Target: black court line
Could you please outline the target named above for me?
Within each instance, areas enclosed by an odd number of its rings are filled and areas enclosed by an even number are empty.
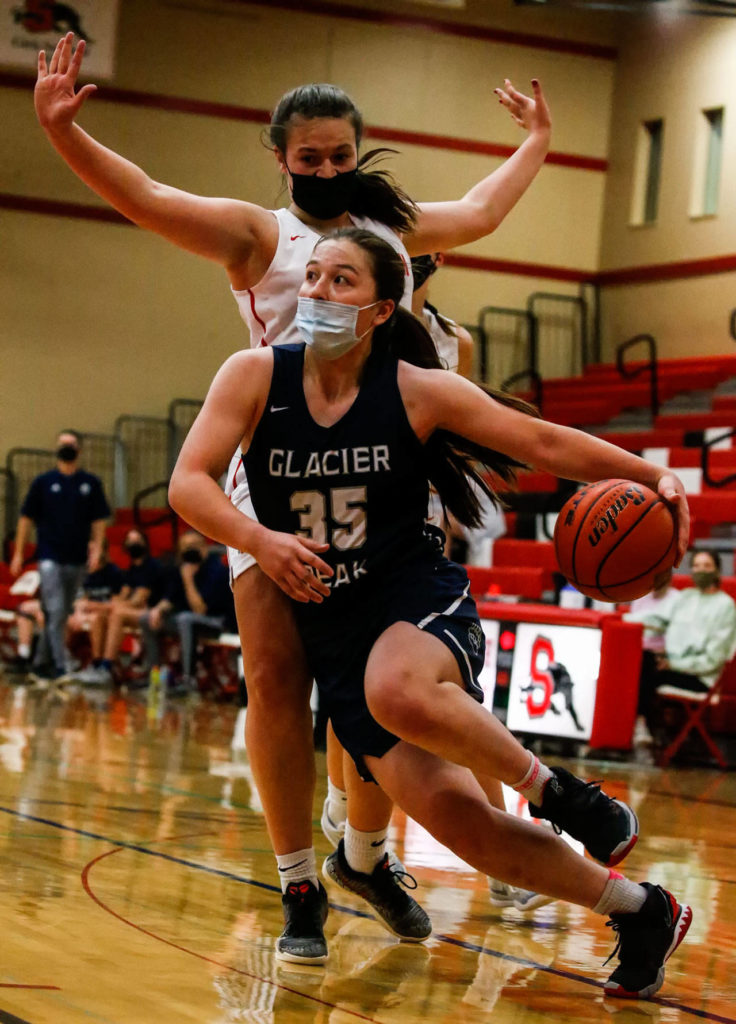
[[[100,841],[201,871],[254,887],[281,894],[280,887],[250,879],[225,870],[177,857],[148,847],[70,826],[48,819],[32,815],[0,805],[0,812],[19,819],[34,821],[57,829]],[[503,953],[477,944],[445,935],[436,935],[437,940],[469,951],[484,954],[526,966],[530,966],[545,973],[603,990],[604,982],[580,974],[543,965],[530,960]],[[736,1019],[696,1008],[662,997],[655,996],[648,1001],[721,1024],[736,1024]],[[357,918],[373,919],[374,915],[331,902],[329,907]],[[6,1024],[1,1017],[0,1024]],[[7,1024],[15,1024],[11,1019]],[[20,1024],[30,1024],[21,1020]]]

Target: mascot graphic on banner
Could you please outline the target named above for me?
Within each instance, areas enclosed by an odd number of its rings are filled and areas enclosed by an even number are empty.
[[[77,38],[87,42],[91,41],[83,29],[79,13],[69,4],[57,3],[50,0],[27,0],[12,11],[14,22],[21,25],[27,31],[33,33],[47,33],[52,32],[60,34],[72,31]]]
[[[520,690],[530,720],[538,719],[550,712],[555,715],[562,714],[552,698],[560,694],[565,708],[569,713],[577,730],[583,733],[584,729],[580,722],[574,707],[572,695],[574,683],[566,667],[555,660],[554,649],[551,639],[538,634],[532,646],[530,668],[530,682]]]

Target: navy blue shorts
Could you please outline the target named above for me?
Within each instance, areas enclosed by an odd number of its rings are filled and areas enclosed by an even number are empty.
[[[434,564],[414,566],[382,588],[372,601],[363,602],[350,618],[342,616],[328,620],[329,630],[302,631],[311,670],[318,685],[321,706],[329,716],[338,739],[353,758],[362,778],[373,781],[363,759],[365,755],[381,757],[400,740],[377,723],[368,710],[364,687],[365,670],[371,650],[383,632],[396,622],[408,622],[440,639],[455,655],[467,691],[476,701],[483,702],[483,692],[477,681],[485,660],[485,639],[474,602],[469,593],[468,577],[463,567],[444,559]]]

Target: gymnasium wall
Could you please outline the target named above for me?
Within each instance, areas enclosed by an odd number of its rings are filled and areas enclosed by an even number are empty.
[[[448,315],[469,323],[483,305],[522,307],[533,290],[577,294],[580,280],[605,270],[728,251],[707,234],[716,225],[692,225],[700,241],[672,254],[678,221],[648,230],[649,244],[621,218],[632,142],[646,95],[676,109],[672,86],[651,84],[710,68],[717,35],[669,37],[665,60],[653,60],[646,34],[637,42],[626,25],[603,15],[518,8],[503,0],[469,0],[468,13],[440,11],[443,26],[425,24],[432,9],[399,0],[370,0],[355,17],[349,4],[242,3],[238,0],[126,0],[121,4],[117,68],[109,93],[88,101],[79,122],[97,138],[143,166],[155,178],[201,194],[237,196],[270,207],[285,201],[272,155],[261,144],[259,113],[268,111],[285,90],[308,80],[332,80],[350,91],[375,133],[364,146],[391,144],[401,151],[388,165],[417,200],[454,199],[504,161],[501,156],[477,151],[479,143],[513,148],[523,137],[491,92],[507,75],[524,90],[533,76],[541,79],[553,111],[552,155],[528,193],[495,234],[452,255],[474,258],[474,268],[449,265],[434,280],[432,298]],[[173,397],[200,398],[222,359],[248,340],[222,270],[134,227],[106,219],[108,209],[64,167],[36,123],[32,102],[33,68],[26,76],[16,71],[0,74],[0,110],[6,143],[0,152],[0,290],[3,399],[0,403],[0,462],[13,445],[47,445],[60,425],[108,433],[120,413],[161,415]],[[604,289],[604,336],[608,346],[645,327],[643,313],[655,308],[664,327],[659,344],[666,351],[671,327],[697,322],[690,289],[704,288],[699,277],[685,286],[623,285]],[[709,277],[708,309],[719,304],[725,282]],[[170,109],[180,99],[196,101],[191,111]],[[646,19],[636,19],[637,33],[644,33]]]
[[[620,41],[611,117],[611,141],[599,265],[603,281],[615,281],[602,287],[603,353],[611,359],[616,344],[642,331],[653,334],[662,355],[676,357],[732,351],[734,343],[728,332],[731,311],[736,305],[736,192],[732,186],[736,169],[736,124],[733,117],[733,69],[736,56],[736,19],[691,17],[676,19],[646,19],[638,32],[629,31]],[[697,127],[702,110],[725,107],[721,181],[718,210],[716,216],[691,216],[691,192],[695,170]],[[642,121],[664,119],[660,197],[656,224],[632,225],[631,213],[637,131]]]
[[[187,114],[148,106],[145,97],[161,95],[268,111],[285,90],[308,80],[331,80],[346,88],[361,106],[368,125],[514,147],[523,137],[491,92],[507,75],[526,90],[533,75],[544,83],[555,116],[554,151],[602,160],[608,149],[607,111],[612,98],[614,63],[602,41],[581,30],[582,54],[387,23],[300,13],[260,4],[127,0],[121,7],[116,78],[104,86],[139,92],[144,98],[132,104],[93,96],[79,122],[100,140],[143,166],[155,178],[198,193],[244,197],[269,207],[280,204],[280,180],[271,154],[260,144],[261,124],[220,116],[216,109]],[[1,219],[4,256],[0,276],[4,399],[0,406],[0,460],[14,444],[47,445],[59,425],[108,433],[120,413],[161,415],[171,397],[202,397],[221,360],[248,340],[222,270],[132,226],[80,219],[79,212],[107,209],[64,165],[45,140],[32,111],[32,79],[17,81],[17,74],[0,87],[1,116],[7,144],[0,159]],[[576,266],[590,272],[596,268],[605,174],[551,163],[496,234],[464,250],[503,268],[509,260],[529,264],[532,276],[447,267],[438,277],[433,297],[451,316],[471,321],[482,304],[522,305],[528,293],[551,284],[533,268]],[[400,153],[390,165],[410,193],[420,200],[455,198],[503,162],[501,157],[414,142],[394,143]],[[33,212],[39,199],[56,201],[52,214]],[[385,144],[378,136],[365,145]]]

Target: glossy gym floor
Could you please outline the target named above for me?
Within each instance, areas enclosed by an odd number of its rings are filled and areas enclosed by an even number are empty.
[[[392,844],[419,883],[418,896],[432,916],[435,934],[423,946],[401,945],[373,920],[361,902],[330,885],[329,962],[325,968],[299,968],[275,962],[272,945],[281,928],[280,896],[263,820],[240,737],[234,704],[169,702],[165,707],[147,707],[145,693],[118,696],[67,687],[63,693],[37,691],[0,677],[0,1024],[230,1024],[348,1024],[352,1021],[540,1024],[549,1021],[685,1024],[699,1020],[736,1024],[736,776],[705,769],[594,762],[564,762],[588,778],[605,778],[608,792],[631,802],[641,819],[641,839],[624,866],[631,878],[657,880],[693,906],[694,921],[687,938],[668,965],[664,988],[652,1002],[605,1000],[601,986],[611,969],[602,965],[615,946],[615,935],[593,913],[556,903],[528,917],[489,906],[486,881],[397,813]],[[314,815],[317,854],[330,852],[318,822],[324,787],[324,756],[318,753],[319,785]]]

